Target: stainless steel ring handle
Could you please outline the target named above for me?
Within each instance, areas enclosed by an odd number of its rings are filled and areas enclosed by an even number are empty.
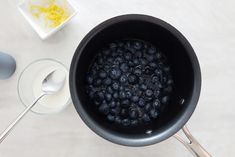
[[[195,157],[212,157],[199,143],[192,135],[188,129],[187,126],[184,126],[182,129],[183,132],[189,141],[188,142],[183,139],[179,134],[180,133],[176,133],[174,136],[177,140],[183,144],[194,156]]]

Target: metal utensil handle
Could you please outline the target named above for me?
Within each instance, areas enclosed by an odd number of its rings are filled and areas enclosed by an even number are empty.
[[[184,126],[182,129],[182,130],[187,138],[188,138],[189,142],[188,142],[184,140],[183,139],[177,132],[174,136],[174,137],[186,147],[195,157],[212,157],[199,143],[192,135],[188,129],[187,126]]]
[[[44,92],[43,94],[41,94],[38,98],[34,100],[34,102],[30,105],[20,114],[18,116],[4,131],[5,132],[1,133],[0,138],[0,143],[4,142],[3,141],[9,134],[18,123],[28,112],[42,97],[46,95]]]

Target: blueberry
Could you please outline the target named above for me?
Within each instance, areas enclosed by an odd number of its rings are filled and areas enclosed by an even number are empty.
[[[95,96],[95,91],[91,90],[89,92],[89,96],[92,100]]]
[[[117,57],[114,61],[113,64],[119,65],[119,64],[123,62],[123,59],[121,57]],[[119,53],[120,53],[120,52],[119,51]]]
[[[124,86],[120,86],[119,89],[121,91],[123,91],[125,89]]]
[[[104,99],[104,92],[100,91],[98,93],[97,91],[97,95],[101,101],[102,100]]]
[[[120,65],[120,69],[124,72],[127,72],[129,68],[127,63],[123,63]]]
[[[112,57],[108,57],[110,58],[107,58],[107,61],[112,64],[114,60]]]
[[[146,103],[145,109],[147,112],[150,111],[151,107],[152,106],[148,103],[147,105]]]
[[[130,42],[126,42],[125,47],[127,49],[129,49],[131,47],[131,43]]]
[[[113,90],[109,85],[106,90],[108,93],[112,94],[113,92]]]
[[[143,84],[144,82],[144,78],[140,76],[139,77],[139,84]]]
[[[147,97],[151,97],[153,95],[153,91],[149,89],[148,88],[145,92],[145,94]]]
[[[94,104],[97,106],[98,106],[102,103],[100,101],[94,100]]]
[[[88,76],[87,79],[86,79],[88,84],[92,84],[93,82],[93,77],[92,76]]]
[[[139,101],[139,97],[137,96],[132,96],[131,100],[133,101],[131,102],[138,102]]]
[[[109,103],[109,107],[113,108],[116,107],[116,102],[114,101],[112,101]]]
[[[137,90],[135,93],[135,95],[138,95],[136,96],[141,97],[143,92],[141,90]]]
[[[101,57],[98,58],[98,63],[99,65],[103,65],[104,61],[105,60]]]
[[[109,108],[107,104],[105,103],[104,103],[99,107],[99,111],[104,114],[107,115],[109,112]]]
[[[139,98],[139,100],[138,104],[140,107],[144,107],[145,105],[145,100],[143,98]]]
[[[153,83],[153,85],[151,89],[154,91],[157,90],[159,90],[159,86],[160,82],[155,82],[157,83]]]
[[[108,121],[113,122],[114,122],[115,118],[113,115],[109,114],[107,117]]]
[[[139,86],[140,85],[136,84],[132,86],[132,91],[136,91],[134,92],[139,91]]]
[[[160,91],[159,90],[155,90],[154,93],[154,97],[157,98],[158,98],[159,94],[160,96]]]
[[[153,100],[153,97],[145,97],[145,101],[150,102]]]
[[[132,95],[130,91],[127,91],[126,94],[126,98],[130,99]]]
[[[152,68],[156,68],[157,66],[158,65],[154,62],[150,62],[152,63],[149,63],[149,66]]]
[[[119,55],[116,51],[113,51],[111,54],[111,56],[115,58],[116,57]]]
[[[152,77],[152,82],[154,83],[158,83],[159,81],[159,77],[155,75],[153,76]]]
[[[128,65],[130,66],[134,66],[134,65],[133,61],[128,61]]]
[[[171,79],[170,78],[167,82],[168,85],[172,85],[173,84],[173,80]]]
[[[158,88],[163,88],[163,85],[160,81],[158,84]]]
[[[147,60],[148,61],[150,62],[154,60],[154,56],[152,55],[147,55],[145,56]]]
[[[169,96],[164,96],[161,101],[164,105],[165,104],[169,103],[169,98],[170,100]]]
[[[157,59],[161,59],[162,58],[162,54],[160,53],[156,53],[156,57]]]
[[[115,65],[119,65],[119,62],[116,60],[114,60],[113,63]]]
[[[130,106],[130,104],[129,100],[123,100],[121,103],[122,107],[125,107],[126,108]]]
[[[114,99],[118,99],[119,96],[117,92],[115,92],[114,91],[113,96]]]
[[[124,45],[124,43],[122,42],[118,42],[118,46],[121,47],[125,46]]]
[[[118,45],[116,43],[112,43],[108,46],[112,49],[118,48],[117,47]]]
[[[131,53],[127,52],[129,53],[125,53],[124,57],[126,60],[130,60],[132,57]]]
[[[162,76],[164,77],[161,77],[161,81],[164,83],[167,83],[168,80],[166,76]]]
[[[120,78],[120,82],[123,83],[127,82],[128,79],[126,75],[122,75]]]
[[[103,80],[103,84],[106,85],[110,85],[112,82],[113,81],[109,78],[107,78]]]
[[[138,81],[137,76],[136,75],[130,74],[128,77],[128,79],[129,83],[134,84]]]
[[[155,47],[151,47],[148,51],[149,54],[155,54],[156,52],[156,48]]]
[[[123,50],[121,48],[117,48],[116,52],[120,55],[121,54],[123,54]],[[120,62],[119,61],[119,63],[120,63]]]
[[[135,54],[136,57],[141,58],[142,56],[142,52],[141,51],[137,51]]]
[[[135,119],[139,116],[136,114],[138,114],[136,110],[134,109],[132,109],[131,111],[130,109],[129,116],[131,119]]]
[[[121,75],[121,70],[118,68],[112,68],[110,71],[110,77],[113,79],[118,79]]]
[[[148,44],[146,43],[144,43],[143,46],[146,50],[148,48]]]
[[[139,108],[137,109],[139,118],[142,118],[144,114],[144,111],[141,109]]]
[[[134,43],[134,48],[138,50],[140,50],[142,47],[142,43],[137,41],[135,42]]]
[[[135,65],[139,65],[139,60],[137,58],[133,60],[133,62]]]
[[[110,110],[110,114],[115,115],[117,115],[119,112],[118,108],[111,108]]]
[[[122,108],[120,112],[120,114],[123,118],[124,117],[128,116],[128,112],[127,109]]]
[[[122,104],[118,101],[117,100],[116,104],[118,107]]]
[[[126,93],[124,91],[120,91],[119,94],[119,98],[121,99],[125,99],[126,97]]]
[[[153,104],[152,104],[154,108],[160,108],[161,105],[159,100],[157,99],[156,98],[153,102]]]
[[[104,97],[103,98],[99,95],[102,93],[103,94],[102,92],[95,92],[94,95],[94,100],[98,102],[100,102],[105,99],[103,99]]]
[[[137,50],[132,47],[128,48],[128,50],[133,54],[136,52],[136,51]]]
[[[128,119],[123,119],[122,121],[122,125],[125,126],[129,126],[130,124],[130,120]]]
[[[148,63],[146,59],[142,58],[140,60],[140,64],[142,65],[146,65]]]
[[[139,68],[138,68],[134,70],[134,74],[138,76],[141,76],[142,72]]]
[[[108,55],[111,53],[110,50],[106,49],[102,51],[103,54],[107,56]]]
[[[141,84],[140,88],[145,91],[146,89],[147,91],[147,86],[145,84]]]
[[[162,71],[158,69],[157,68],[154,72],[156,74],[158,75],[156,76],[162,76]]]
[[[150,122],[150,117],[146,114],[144,114],[142,118],[144,122]]]
[[[120,63],[122,63],[124,61],[122,57],[116,57],[118,58],[114,59]]]
[[[133,126],[137,126],[138,124],[138,120],[131,120],[131,125]]]
[[[116,82],[115,81],[112,85],[112,87],[114,90],[118,90],[119,88],[119,84]]]
[[[103,79],[106,78],[107,74],[105,71],[101,70],[99,73],[99,77]]]
[[[172,86],[167,86],[169,87],[164,88],[164,92],[171,93],[173,89]]]
[[[109,64],[105,64],[104,67],[104,69],[107,73],[110,69],[110,65]]]
[[[122,120],[121,121],[120,117],[116,116],[118,117],[115,117],[115,123],[120,124],[121,124]]]
[[[105,94],[105,98],[107,101],[111,101],[112,97],[113,96],[109,93],[107,93]]]
[[[159,114],[157,111],[157,110],[152,109],[150,112],[150,116],[153,118],[157,118]]]
[[[149,79],[145,79],[145,83],[148,88],[151,89],[152,88],[154,84],[152,83],[151,79],[147,78]]]
[[[144,71],[145,74],[148,75],[152,74],[151,68],[149,66],[145,66]]]
[[[99,66],[96,64],[95,63],[91,69],[93,69],[91,71],[91,75],[93,75],[93,76],[97,74],[97,70]]]
[[[97,87],[101,85],[102,81],[101,79],[98,79],[94,80],[94,84],[93,82],[94,86],[96,86]]]
[[[170,71],[170,67],[169,66],[165,66],[167,67],[163,67],[165,68],[163,69],[165,72],[169,72]]]

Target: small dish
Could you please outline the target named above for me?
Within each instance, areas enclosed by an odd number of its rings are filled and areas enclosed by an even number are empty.
[[[50,0],[24,0],[18,7],[19,10],[24,17],[29,23],[37,33],[40,37],[42,40],[46,39],[55,33],[66,25],[71,19],[73,17],[77,14],[77,9],[72,1],[73,0],[54,0],[55,2],[56,3],[65,5],[66,11],[68,12],[68,18],[62,22],[57,26],[53,28],[45,26],[45,20],[43,23],[43,20],[40,20],[33,16],[32,12],[30,10],[30,6],[32,3],[38,5],[43,5],[47,4],[48,1],[48,4]]]
[[[71,102],[70,94],[69,89],[69,82],[68,78],[69,78],[68,70],[65,65],[53,59],[41,59],[33,62],[26,67],[22,72],[18,80],[18,84],[17,89],[19,98],[23,105],[27,107],[28,106],[41,94],[41,85],[43,80],[48,74],[57,69],[59,69],[65,72],[66,74],[66,82],[63,88],[57,93],[53,95],[50,95],[46,96],[40,100],[38,102],[31,110],[32,112],[43,115],[48,114],[53,114],[58,113],[64,110]]]

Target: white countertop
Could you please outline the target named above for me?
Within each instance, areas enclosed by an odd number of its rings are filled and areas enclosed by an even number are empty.
[[[14,56],[17,62],[17,70],[13,77],[4,81],[0,81],[0,131],[4,129],[24,108],[20,102],[17,93],[17,81],[20,73],[28,64],[35,60],[42,58],[53,58],[58,60],[69,66],[71,59],[76,48],[85,34],[98,24],[103,21],[114,16],[129,13],[143,13],[158,17],[168,22],[181,31],[190,42],[195,50],[199,59],[201,65],[203,81],[201,97],[197,108],[188,124],[193,134],[201,143],[211,153],[213,157],[234,157],[235,151],[234,147],[235,139],[235,91],[234,93],[235,82],[235,1],[231,0],[173,0],[175,1],[166,0],[76,0],[79,11],[78,15],[62,30],[47,40],[42,41],[22,16],[17,9],[18,0],[0,0],[0,51],[6,52]],[[0,157],[84,157],[88,156],[103,157],[149,157],[153,156],[166,157],[188,157],[192,155],[181,145],[175,139],[171,138],[163,142],[152,146],[141,148],[131,148],[115,145],[100,138],[90,130],[85,125],[81,120],[72,105],[62,113],[54,115],[41,116],[29,113],[6,140],[0,146]]]

